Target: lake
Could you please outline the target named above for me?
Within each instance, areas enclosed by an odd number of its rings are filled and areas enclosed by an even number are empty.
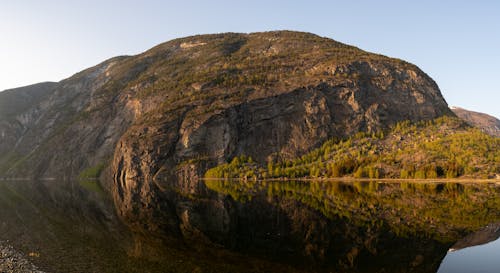
[[[365,181],[342,182],[306,181],[203,181],[204,194],[189,195],[171,190],[177,195],[176,213],[180,227],[177,234],[166,236],[131,228],[116,215],[112,200],[93,182],[46,180],[42,181],[0,181],[0,241],[6,242],[25,254],[33,263],[46,272],[441,272],[489,272],[500,265],[495,256],[500,249],[496,228],[500,222],[500,186],[495,184],[453,183],[425,183]]]

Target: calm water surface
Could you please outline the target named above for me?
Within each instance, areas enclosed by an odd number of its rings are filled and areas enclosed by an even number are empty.
[[[500,186],[492,184],[475,184],[348,182],[311,182],[289,181],[265,182],[243,181],[208,181],[203,185],[206,189],[203,194],[185,196],[177,192],[177,211],[189,219],[190,229],[199,232],[199,241],[186,239],[184,235],[166,238],[130,230],[116,216],[112,201],[94,182],[42,181],[0,181],[0,241],[6,241],[24,253],[42,269],[48,272],[441,272],[498,272],[500,247],[499,240],[484,245],[467,247],[485,241],[482,234],[459,243],[460,250],[447,251],[460,241],[492,223],[500,223]]]

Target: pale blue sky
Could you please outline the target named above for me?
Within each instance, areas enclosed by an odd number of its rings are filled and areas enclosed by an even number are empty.
[[[0,90],[16,87],[47,80],[58,81],[113,56],[137,54],[157,44],[174,38],[197,34],[225,32],[250,32],[285,29],[311,32],[353,45],[365,50],[413,62],[435,79],[449,104],[487,113],[500,117],[500,52],[500,1],[449,1],[445,0],[395,1],[384,0],[372,1],[292,1],[258,1],[213,1],[93,0],[78,1],[50,0],[41,1],[17,0],[0,2]]]

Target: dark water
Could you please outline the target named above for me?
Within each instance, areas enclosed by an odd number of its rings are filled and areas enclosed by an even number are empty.
[[[281,181],[274,182],[214,181],[205,182],[206,192],[202,195],[179,196],[177,207],[179,225],[190,225],[177,237],[157,237],[153,234],[130,231],[116,216],[112,201],[92,182],[44,181],[0,181],[0,240],[7,241],[25,254],[42,269],[48,272],[439,272],[498,272],[491,270],[500,266],[496,260],[500,247],[498,241],[490,242],[495,235],[494,229],[483,229],[491,223],[500,223],[500,186],[492,184],[477,184],[346,182],[315,182]],[[447,251],[457,245],[461,248],[452,252]],[[467,247],[488,242],[489,244]],[[487,268],[481,271],[474,269]]]
[[[16,181],[10,182],[0,181],[0,240],[8,242],[27,255],[39,267],[50,272],[106,272],[105,268],[115,268],[134,267],[131,265],[123,266],[127,261],[126,244],[128,235],[125,228],[116,217],[110,201],[100,190],[87,190],[77,182],[45,181]]]

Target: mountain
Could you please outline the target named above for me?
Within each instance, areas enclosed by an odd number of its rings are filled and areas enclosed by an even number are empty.
[[[435,82],[416,67],[403,61],[365,52],[360,49],[307,33],[281,31],[275,32],[244,34],[233,33],[196,36],[170,41],[136,56],[114,58],[60,82],[40,89],[42,100],[28,108],[21,107],[7,119],[10,125],[18,122],[23,115],[22,130],[12,135],[19,143],[13,146],[2,143],[2,149],[10,151],[7,157],[3,156],[2,174],[22,174],[36,177],[65,175],[76,176],[84,169],[104,164],[117,177],[133,177],[140,174],[147,180],[156,177],[177,177],[174,166],[196,158],[200,163],[195,166],[218,164],[242,152],[259,160],[278,157],[291,158],[318,146],[332,136],[347,136],[358,131],[375,131],[402,120],[431,119],[450,112]],[[0,102],[9,104],[12,99],[8,95],[16,92],[0,93]]]
[[[57,83],[47,83],[0,93],[0,105],[22,105],[1,113],[0,176],[13,177],[50,178],[101,177],[101,183],[113,196],[120,216],[134,229],[163,234],[196,234],[183,231],[190,227],[183,199],[206,189],[198,180],[210,169],[242,155],[251,157],[255,163],[265,166],[269,162],[286,162],[311,152],[333,138],[344,139],[362,132],[369,134],[383,132],[404,121],[415,123],[445,116],[453,116],[436,83],[416,66],[401,60],[371,53],[314,34],[287,31],[248,34],[230,33],[195,36],[173,40],[159,45],[139,55],[113,58]]]
[[[500,120],[492,116],[482,113],[472,111],[457,107],[451,107],[451,109],[457,116],[465,121],[472,126],[476,127],[489,134],[493,136],[500,137]]]

